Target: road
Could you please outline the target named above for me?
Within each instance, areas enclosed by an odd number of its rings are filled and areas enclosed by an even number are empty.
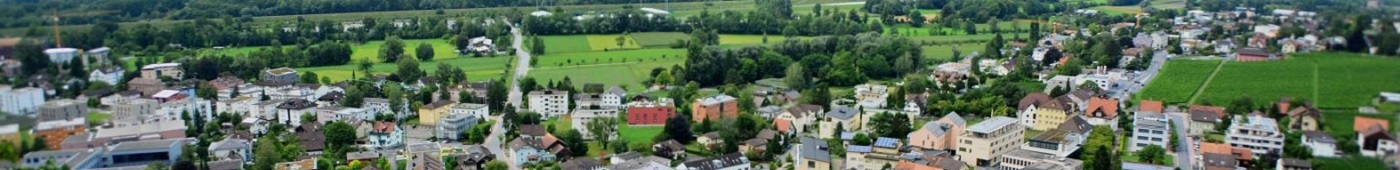
[[[498,159],[510,165],[510,169],[520,169],[520,167],[515,166],[513,159],[510,158],[511,155],[505,154],[505,148],[508,148],[503,138],[505,130],[502,124],[504,124],[500,116],[489,116],[486,118],[497,121],[492,126],[490,130],[490,134],[486,138],[484,142],[483,140],[482,146],[487,148],[492,154],[497,155]]]
[[[1181,169],[1193,169],[1191,162],[1195,160],[1193,152],[1195,151],[1192,140],[1188,137],[1189,127],[1185,123],[1189,121],[1187,114],[1177,112],[1179,113],[1170,113],[1166,116],[1171,120],[1177,134],[1179,143],[1177,147],[1175,160],[1178,168]]]
[[[503,23],[508,23],[511,27],[511,33],[513,36],[512,41],[513,39],[512,45],[515,50],[515,54],[517,55],[517,59],[514,74],[510,84],[510,92],[508,98],[511,105],[518,109],[521,107],[523,95],[517,84],[519,80],[527,75],[530,68],[531,54],[523,48],[523,40],[525,39],[522,35],[522,31],[516,24],[512,24],[506,19],[502,19]]]
[[[1136,75],[1130,79],[1120,80],[1114,88],[1113,86],[1109,92],[1114,98],[1125,99],[1129,98],[1131,94],[1135,94],[1145,87],[1145,85],[1153,80],[1160,71],[1168,58],[1175,57],[1164,50],[1160,50],[1154,53],[1151,64],[1147,69],[1134,73]]]

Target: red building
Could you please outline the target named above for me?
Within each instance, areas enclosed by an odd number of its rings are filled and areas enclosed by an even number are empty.
[[[669,105],[650,105],[648,106],[630,106],[627,110],[627,123],[630,125],[661,125],[666,123],[666,120],[675,114],[674,107]]]
[[[1258,48],[1242,48],[1237,52],[1236,57],[1237,62],[1248,62],[1267,61],[1273,59],[1274,55],[1262,49]]]

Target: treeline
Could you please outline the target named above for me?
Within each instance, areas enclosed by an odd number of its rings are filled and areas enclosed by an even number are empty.
[[[521,7],[538,6],[640,3],[693,2],[701,0],[562,0],[539,1],[519,0],[331,0],[103,0],[99,1],[83,0],[0,0],[0,16],[8,17],[0,22],[0,28],[24,27],[50,24],[53,13],[57,13],[63,16],[63,24],[91,24],[101,22],[126,22],[157,19],[208,19],[228,17],[242,17],[357,12],[378,11],[423,10],[467,8],[506,7]]]
[[[921,49],[917,45],[906,38],[897,36],[884,36],[874,33],[863,33],[854,35],[823,36],[807,40],[790,39],[767,48],[757,47],[748,47],[735,50],[710,46],[706,47],[704,43],[692,43],[687,47],[688,57],[682,72],[673,71],[674,76],[689,81],[697,82],[701,86],[713,86],[725,84],[741,84],[765,78],[775,78],[797,74],[802,77],[814,77],[805,84],[796,84],[790,85],[798,88],[822,84],[834,86],[847,86],[863,83],[870,79],[881,79],[897,77],[914,72],[923,62]],[[790,67],[801,67],[797,73],[787,73]]]
[[[774,4],[790,4],[790,2],[773,2],[759,1],[765,4],[762,12],[741,12],[728,10],[717,12],[706,10],[697,15],[682,19],[673,17],[649,17],[644,13],[637,10],[631,10],[577,15],[569,14],[557,8],[552,10],[554,14],[550,16],[527,17],[522,20],[523,28],[533,34],[548,35],[571,34],[607,34],[629,32],[662,31],[672,31],[689,32],[699,28],[708,29],[727,34],[781,34],[786,36],[807,35],[846,35],[874,31],[882,31],[883,27],[876,23],[867,23],[866,16],[855,11],[821,10],[810,15],[795,17],[791,16],[791,5],[784,8]]]

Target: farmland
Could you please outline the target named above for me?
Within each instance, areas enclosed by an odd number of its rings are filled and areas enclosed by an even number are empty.
[[[506,69],[506,65],[512,62],[514,58],[510,57],[480,57],[476,58],[462,57],[461,58],[443,59],[422,62],[419,64],[421,69],[431,74],[436,71],[438,63],[446,63],[463,69],[467,74],[469,79],[474,81],[500,78]],[[297,68],[298,71],[305,72],[314,72],[323,77],[328,77],[333,81],[338,81],[351,79],[352,73],[362,77],[362,73],[358,73],[358,66],[352,65],[343,65],[341,66],[313,67],[307,68]],[[378,63],[373,65],[371,71],[377,74],[389,74],[397,70],[397,65],[393,63]]]
[[[986,43],[970,43],[968,44],[940,45],[923,46],[923,57],[930,59],[948,60],[953,59],[952,52],[955,48],[960,50],[962,54],[968,54],[973,51],[981,51],[985,49]]]
[[[1140,93],[1138,97],[1145,100],[1161,100],[1167,103],[1186,103],[1188,99],[1192,96],[1192,92],[1196,91],[1204,82],[1214,69],[1221,61],[1219,60],[1172,60],[1164,65],[1163,69],[1153,81]]]
[[[1223,104],[1241,97],[1250,97],[1258,104],[1266,104],[1281,97],[1288,97],[1315,101],[1318,107],[1326,108],[1349,109],[1370,104],[1369,100],[1380,91],[1400,91],[1400,86],[1394,86],[1400,79],[1400,73],[1393,72],[1393,68],[1400,67],[1400,59],[1388,58],[1356,54],[1336,53],[1309,53],[1307,54],[1293,54],[1288,60],[1267,62],[1227,62],[1216,74],[1214,79],[1207,85],[1203,81],[1209,76],[1214,62],[1175,60],[1168,62],[1162,73],[1141,93],[1140,99],[1155,99],[1164,100],[1169,103],[1184,103],[1192,94],[1198,97],[1197,103]],[[1201,87],[1206,86],[1200,94],[1185,93]]]

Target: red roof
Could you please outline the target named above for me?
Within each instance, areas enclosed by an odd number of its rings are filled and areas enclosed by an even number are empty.
[[[1384,129],[1389,129],[1389,122],[1386,120],[1374,118],[1365,117],[1361,116],[1355,116],[1353,126],[1355,132],[1359,132],[1370,128],[1373,126],[1379,126]]]
[[[1153,112],[1162,113],[1164,107],[1162,102],[1161,101],[1151,100],[1141,100],[1139,104],[1139,106],[1138,110],[1141,111],[1149,111]]]
[[[775,119],[773,124],[777,127],[778,131],[785,132],[791,132],[791,121],[784,119]]]
[[[373,131],[378,132],[384,133],[393,132],[396,127],[396,123],[394,122],[386,121],[382,121],[380,122],[374,122],[373,127]]]
[[[1096,117],[1094,113],[1101,112],[1103,113],[1102,118],[1114,118],[1118,113],[1118,108],[1119,106],[1117,101],[1112,99],[1102,98],[1098,97],[1094,97],[1090,99],[1088,109],[1086,113],[1089,113],[1091,117]]]

